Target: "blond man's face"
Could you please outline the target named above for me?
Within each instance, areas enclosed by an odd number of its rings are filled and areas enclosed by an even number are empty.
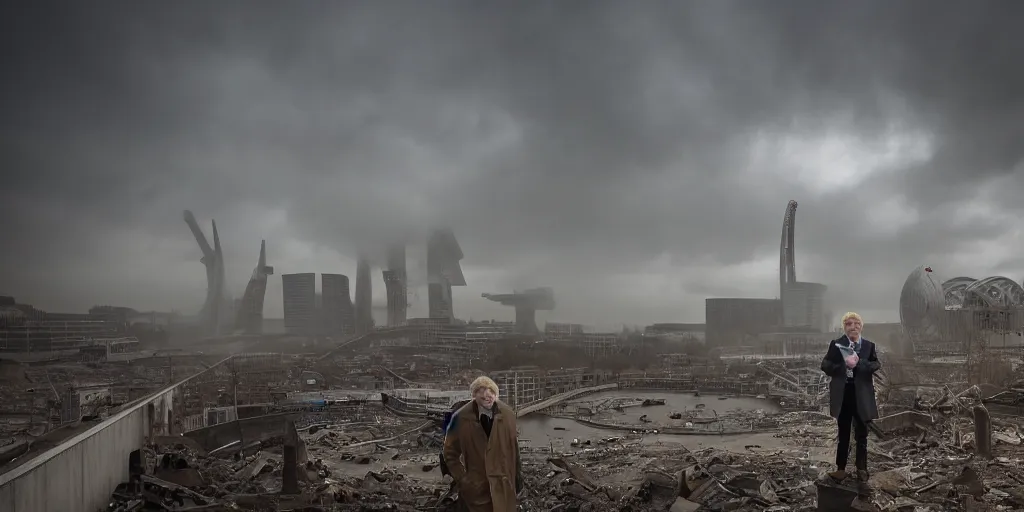
[[[479,407],[490,409],[494,404],[498,396],[489,388],[484,387],[474,391],[473,397]]]
[[[847,336],[851,339],[859,339],[863,326],[861,320],[854,318],[847,318],[844,323],[844,331]]]

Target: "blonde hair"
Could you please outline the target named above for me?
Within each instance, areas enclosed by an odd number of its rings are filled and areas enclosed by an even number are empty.
[[[495,396],[499,396],[499,390],[497,384],[490,378],[486,376],[480,376],[473,381],[470,386],[471,393],[474,395],[481,389],[489,389]]]
[[[863,325],[863,319],[858,313],[854,312],[846,312],[843,316],[840,322],[841,326],[845,326],[846,321],[852,319],[856,320]]]

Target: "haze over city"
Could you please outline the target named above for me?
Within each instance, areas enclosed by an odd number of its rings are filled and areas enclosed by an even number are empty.
[[[1022,72],[1017,68],[1024,41],[1014,36],[1023,5],[1003,1],[997,17],[965,4],[853,2],[676,2],[484,5],[465,2],[290,3],[286,9],[266,2],[223,2],[180,9],[180,3],[47,4],[6,8],[0,22],[5,58],[0,127],[0,211],[7,220],[0,255],[0,292],[50,311],[83,311],[98,303],[194,314],[202,304],[207,285],[196,242],[180,218],[183,208],[194,211],[205,229],[216,218],[224,247],[228,292],[240,297],[263,238],[276,273],[335,272],[354,276],[357,251],[380,251],[398,239],[421,244],[431,226],[448,226],[459,236],[467,285],[453,290],[459,317],[512,319],[512,311],[479,295],[547,285],[558,293],[558,307],[546,317],[598,326],[703,320],[706,297],[775,297],[778,293],[778,237],[787,200],[800,201],[796,253],[799,279],[827,284],[833,311],[859,310],[868,322],[897,320],[900,288],[910,269],[926,263],[943,275],[1024,277],[1022,214]],[[265,317],[282,316],[281,279],[269,280]],[[425,289],[411,306],[410,317],[426,311]],[[373,272],[375,302],[383,303],[381,276]]]

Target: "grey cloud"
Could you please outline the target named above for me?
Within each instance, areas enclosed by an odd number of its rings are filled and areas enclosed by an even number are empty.
[[[750,295],[771,296],[772,267],[756,285],[694,271],[696,262],[736,265],[774,249],[786,200],[798,199],[798,275],[827,283],[848,271],[864,275],[863,281],[841,285],[844,302],[893,310],[903,276],[924,258],[943,262],[954,251],[1006,229],[995,223],[954,227],[949,211],[981,181],[1021,174],[1022,77],[1015,65],[1024,54],[1015,24],[1024,6],[1011,1],[945,5],[917,2],[618,2],[493,4],[407,1],[275,4],[270,2],[121,2],[76,6],[39,3],[13,8],[3,22],[5,69],[0,146],[6,176],[0,211],[19,220],[4,236],[17,249],[0,256],[3,272],[21,268],[10,293],[43,297],[62,293],[71,271],[91,270],[96,282],[117,277],[122,263],[108,258],[132,248],[124,233],[175,242],[152,255],[132,251],[133,269],[177,269],[191,240],[179,211],[191,207],[201,219],[217,218],[226,239],[229,272],[246,276],[260,237],[274,247],[292,239],[323,248],[314,258],[274,262],[281,271],[332,270],[297,267],[378,250],[394,239],[417,240],[429,226],[453,226],[467,254],[465,265],[503,269],[499,286],[554,285],[565,314],[650,320],[660,290],[651,290],[649,303],[616,297],[607,275],[628,273],[667,253],[676,267],[664,279],[683,288],[672,307],[682,319],[700,319],[703,294],[732,294],[751,285]],[[843,134],[874,138],[895,124],[930,133],[937,151],[928,161],[867,180],[853,190],[816,194],[805,184],[773,178],[793,171],[777,163],[749,161],[750,142],[757,133]],[[147,290],[123,294],[126,300],[188,308],[181,276],[147,279]],[[901,194],[919,221],[893,231],[865,223],[865,210]],[[1012,178],[991,201],[999,209],[1020,209]],[[66,304],[102,302],[99,292],[76,291]],[[258,225],[269,213],[281,214],[274,226]],[[195,277],[185,282],[201,288],[201,267]]]

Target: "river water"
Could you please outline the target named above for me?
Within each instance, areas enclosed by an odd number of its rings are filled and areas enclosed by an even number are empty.
[[[739,411],[749,412],[761,409],[767,412],[777,412],[781,409],[771,401],[757,398],[737,397],[721,400],[715,395],[703,395],[697,398],[691,393],[680,393],[649,391],[614,390],[590,395],[574,403],[598,403],[610,398],[665,399],[665,406],[627,407],[621,412],[607,412],[601,414],[601,419],[624,424],[640,424],[639,417],[645,415],[654,422],[664,424],[674,422],[667,417],[672,412],[683,412],[692,410],[699,404],[704,404],[705,415],[712,415],[711,410],[722,416]],[[621,436],[625,432],[595,428],[580,424],[569,418],[558,418],[537,414],[518,419],[520,438],[528,441],[528,445],[537,447],[552,446],[557,450],[567,448],[573,439],[596,441],[603,438]],[[771,432],[765,434],[721,435],[648,435],[643,438],[644,443],[662,442],[682,444],[694,450],[700,446],[741,447],[750,444],[773,445]]]

